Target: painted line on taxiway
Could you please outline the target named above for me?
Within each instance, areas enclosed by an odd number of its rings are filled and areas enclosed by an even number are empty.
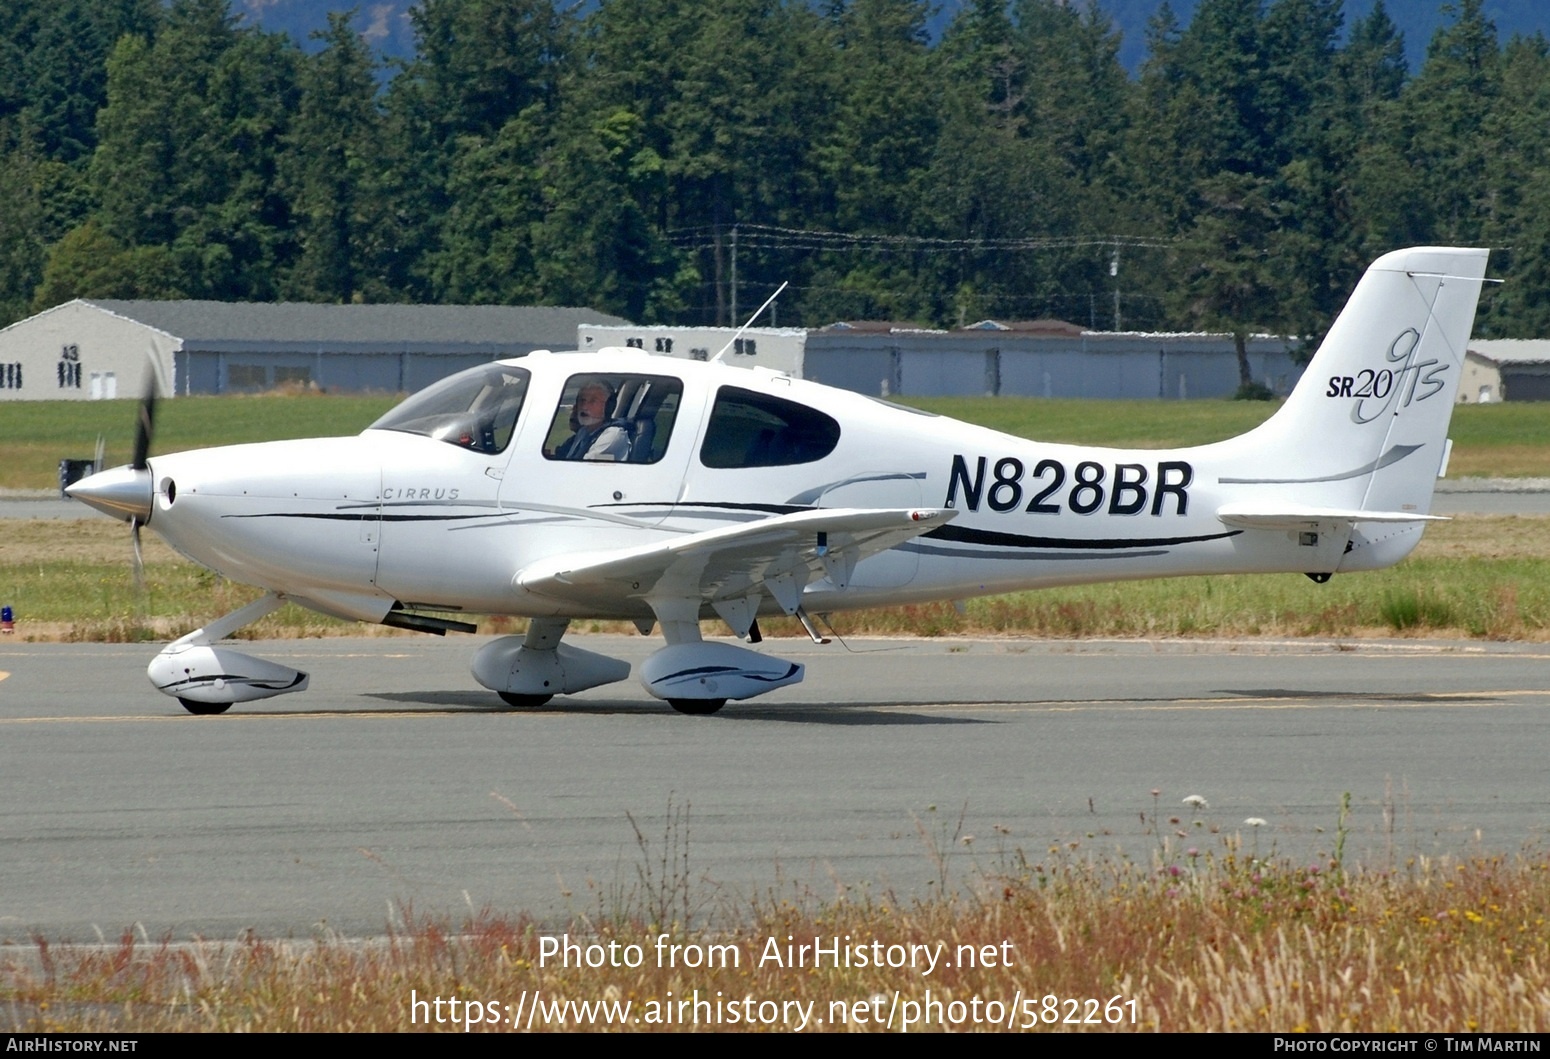
[[[1165,712],[1202,711],[1221,708],[1251,710],[1288,710],[1455,707],[1488,707],[1509,705],[1495,700],[1528,696],[1550,698],[1550,690],[1517,689],[1506,691],[1425,693],[1401,697],[1390,694],[1368,698],[1357,696],[1342,699],[1306,698],[1272,699],[1260,697],[1232,697],[1162,700],[1068,700],[1048,702],[997,702],[918,704],[901,704],[883,709],[919,711],[972,710],[987,712],[1064,713],[1087,712]]]
[[[438,708],[421,711],[397,711],[385,712],[362,710],[250,713],[240,713],[210,718],[202,722],[212,724],[270,720],[397,719],[430,718],[440,719],[452,716],[524,717],[534,719],[563,717],[568,715],[558,711],[527,713],[470,707],[455,709]],[[0,726],[38,724],[154,722],[200,723],[187,714],[106,716],[98,715],[0,718]]]
[[[1217,709],[1286,710],[1459,707],[1477,708],[1510,705],[1499,700],[1513,698],[1550,697],[1550,689],[1507,689],[1503,690],[1420,693],[1410,697],[1386,693],[1369,698],[1354,696],[1339,699],[1305,698],[1273,699],[1251,696],[1154,700],[1059,700],[1043,702],[978,702],[871,704],[835,704],[824,708],[840,713],[858,709],[918,712],[962,711],[1043,713],[1108,712],[1179,712]],[[151,722],[202,723],[210,724],[286,720],[356,720],[434,719],[474,716],[535,720],[552,720],[598,714],[595,709],[527,711],[468,707],[383,711],[369,710],[303,711],[236,713],[197,722],[187,714],[50,716],[0,718],[0,725]],[[640,716],[670,716],[664,711],[650,709],[657,704],[641,703],[642,709],[610,708],[607,713]],[[754,705],[761,713],[809,710],[811,703],[769,704]]]

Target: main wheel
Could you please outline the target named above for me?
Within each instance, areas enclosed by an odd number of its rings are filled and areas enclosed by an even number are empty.
[[[230,707],[231,703],[207,703],[179,697],[179,701],[188,712],[194,715],[217,715],[226,712]]]
[[[699,716],[714,714],[726,704],[726,699],[670,699],[666,700],[674,710],[683,714]]]
[[[550,694],[522,694],[506,692],[498,692],[499,697],[510,706],[520,708],[537,708],[547,703],[554,696]]]

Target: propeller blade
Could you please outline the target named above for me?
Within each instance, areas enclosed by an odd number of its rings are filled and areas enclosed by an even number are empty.
[[[148,383],[140,404],[131,467],[136,470],[143,470],[147,468],[147,459],[154,431],[154,423],[156,400],[155,380],[153,376]]]
[[[143,564],[143,559],[140,536],[141,522],[138,518],[130,519],[133,560],[132,566],[136,591],[144,591]]]

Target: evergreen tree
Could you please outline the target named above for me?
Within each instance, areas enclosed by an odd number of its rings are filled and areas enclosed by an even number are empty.
[[[201,297],[262,300],[275,296],[279,275],[293,253],[290,216],[277,177],[281,148],[296,101],[294,46],[285,37],[237,28],[225,0],[175,0],[154,43],[135,37],[121,38],[108,63],[108,103],[99,116],[100,145],[92,161],[93,181],[101,201],[100,217],[105,232],[127,247],[164,246],[167,273],[152,285],[182,289]]]
[[[1500,96],[1499,54],[1494,26],[1483,14],[1483,0],[1464,0],[1445,6],[1456,20],[1438,31],[1429,45],[1427,61],[1409,87],[1396,114],[1398,139],[1406,160],[1421,177],[1421,200],[1413,204],[1427,240],[1451,244],[1473,245],[1479,243],[1488,221],[1490,202],[1486,178],[1491,150],[1481,133],[1487,128]]]
[[[7,205],[0,212],[0,326],[5,326],[25,316],[29,305],[31,291],[40,277],[44,261],[44,248],[39,237],[42,210],[37,191],[38,162],[24,146],[0,153],[0,200]],[[0,134],[6,131],[10,121],[0,121]]]
[[[150,36],[156,27],[158,10],[153,0],[61,0],[43,12],[34,41],[21,66],[25,76],[25,119],[46,158],[72,163],[86,159],[96,147],[95,123],[106,98],[106,60],[117,39],[127,34]]]
[[[526,124],[547,138],[559,99],[559,87],[573,29],[548,0],[431,0],[411,10],[418,47],[416,56],[395,78],[387,93],[382,187],[396,207],[381,225],[387,236],[379,258],[384,283],[415,299],[441,300],[466,294],[466,285],[449,278],[465,266],[451,267],[449,258],[468,263],[479,237],[475,202],[458,203],[451,188],[455,180],[471,192],[478,184],[467,179],[472,167],[490,159],[491,144],[501,137],[509,149],[513,134],[503,132],[507,124],[527,112]],[[534,154],[515,159],[499,156],[528,170],[538,162]],[[497,183],[516,174],[489,172],[486,178]]]
[[[301,61],[299,106],[285,146],[281,172],[292,204],[299,250],[295,265],[283,279],[284,295],[301,300],[350,302],[365,297],[387,297],[390,291],[372,269],[373,237],[381,207],[376,177],[382,152],[381,118],[376,101],[375,63],[367,46],[349,24],[348,14],[330,13],[328,29],[314,35],[325,47]]]

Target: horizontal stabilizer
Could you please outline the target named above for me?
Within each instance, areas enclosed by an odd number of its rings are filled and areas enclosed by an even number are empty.
[[[851,509],[803,511],[672,538],[647,545],[598,552],[561,554],[540,560],[518,571],[513,583],[519,588],[545,597],[579,603],[595,599],[617,601],[620,595],[637,599],[672,598],[710,602],[738,597],[762,590],[778,599],[835,569],[852,570],[856,562],[927,532],[952,519],[958,512],[947,509]]]
[[[1228,527],[1252,529],[1300,529],[1332,524],[1352,524],[1366,522],[1397,523],[1412,523],[1448,520],[1446,516],[1439,516],[1410,511],[1383,511],[1324,507],[1273,502],[1266,504],[1241,502],[1222,506],[1217,512],[1218,519]]]

